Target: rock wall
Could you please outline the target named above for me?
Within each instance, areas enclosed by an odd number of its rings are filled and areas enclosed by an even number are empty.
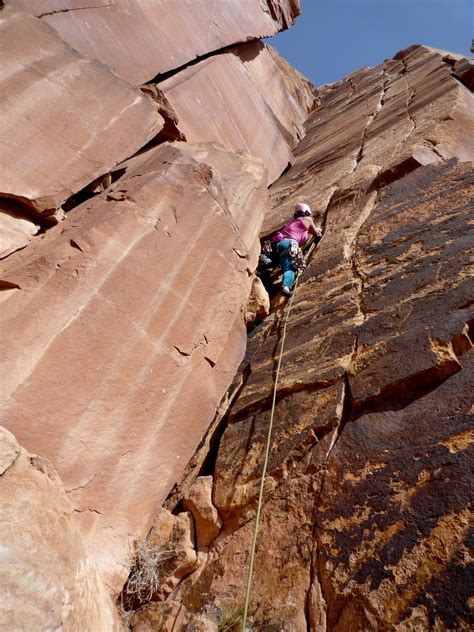
[[[302,137],[304,132],[303,125],[309,111],[315,106],[315,92],[304,78],[296,77],[287,89],[288,77],[277,63],[274,51],[258,42],[238,46],[192,65],[158,84],[173,106],[180,122],[180,128],[190,142],[214,141],[233,151],[243,150],[262,158],[268,169],[268,181],[273,182],[293,160],[292,149]],[[305,99],[301,101],[293,95],[295,84],[301,87]]]
[[[0,259],[25,246],[41,228],[60,221],[63,213],[57,210],[70,196],[132,154],[158,134],[164,126],[165,121],[151,101],[139,91],[118,78],[107,68],[80,55],[61,40],[52,28],[31,16],[5,6],[0,12],[0,53],[2,60],[0,75],[0,96],[2,103],[0,118],[0,137],[2,141],[2,167],[0,175]]]
[[[288,27],[300,12],[297,0],[228,2],[91,2],[12,2],[0,3],[1,56],[0,83],[4,104],[0,118],[0,136],[6,160],[0,178],[1,413],[2,421],[26,449],[50,460],[58,471],[74,509],[71,520],[85,537],[85,569],[90,554],[115,597],[127,576],[131,543],[149,532],[157,512],[199,444],[244,355],[246,340],[246,306],[258,257],[260,228],[268,202],[267,182],[277,177],[293,159],[292,150],[304,133],[303,123],[316,98],[314,87],[257,39]],[[220,134],[202,125],[215,107],[200,99],[207,86],[206,67],[214,66],[220,81],[228,59],[235,71],[232,99],[224,97]],[[269,134],[255,139],[255,119],[240,117],[238,135],[229,139],[236,107],[247,113],[258,101],[260,124]],[[183,96],[182,79],[196,73],[192,88]],[[186,118],[185,99],[194,102],[193,120]],[[174,81],[180,89],[163,91],[166,83]],[[91,619],[90,630],[102,627]]]
[[[113,0],[90,0],[7,0],[8,3],[31,13],[54,28],[66,42],[83,54],[107,65],[119,76],[135,85],[147,82],[164,73],[182,67],[194,59],[236,43],[268,37],[290,26],[300,13],[300,0],[194,0],[155,0],[151,2],[144,0]]]
[[[146,536],[153,551],[176,549],[159,570],[160,585],[144,592],[152,602],[131,616],[132,629],[214,629],[239,612],[244,588],[275,363],[281,334],[281,305],[251,336],[243,366],[232,383],[246,346],[246,314],[266,306],[264,300],[246,309],[259,249],[258,234],[270,232],[289,217],[293,203],[305,199],[318,211],[326,233],[301,281],[289,325],[266,494],[251,611],[253,629],[296,630],[469,629],[468,459],[471,442],[472,250],[473,127],[472,62],[451,53],[414,46],[374,69],[364,69],[318,92],[259,38],[291,25],[300,10],[297,0],[247,0],[240,2],[151,2],[50,0],[44,2],[0,1],[2,43],[0,136],[8,159],[0,177],[1,420],[33,457],[4,432],[5,542],[12,549],[2,587],[11,601],[0,624],[9,629],[114,629],[119,625],[102,581],[115,596],[127,578],[131,543]],[[43,457],[48,458],[61,476],[67,497]],[[271,189],[271,209],[266,185],[295,163]],[[36,559],[19,554],[33,541]],[[142,600],[132,594],[126,605],[133,610]]]
[[[3,290],[2,329],[23,342],[21,348],[11,345],[8,338],[2,337],[3,418],[22,444],[52,460],[76,508],[85,513],[78,515],[101,569],[122,574],[130,534],[146,535],[155,513],[196,448],[240,362],[245,348],[244,310],[258,253],[257,234],[266,202],[265,172],[259,160],[208,146],[196,149],[202,161],[171,145],[161,145],[120,166],[126,174],[104,193],[68,212],[67,221],[51,230],[27,250],[8,257],[1,269],[2,278],[12,289]],[[212,289],[220,301],[208,298]],[[211,164],[220,163],[220,173]]]
[[[3,59],[0,83],[2,104],[0,123],[3,163],[0,179],[0,196],[22,201],[39,213],[54,210],[69,197],[122,160],[134,153],[160,131],[164,121],[150,101],[138,90],[121,81],[107,68],[80,55],[61,40],[53,29],[27,14],[5,7],[0,14],[0,53]]]
[[[50,11],[41,2],[41,20],[8,6],[1,9],[0,26],[2,34],[0,52],[4,61],[0,74],[0,93],[4,104],[0,118],[0,137],[3,141],[5,165],[0,176],[0,258],[26,246],[40,229],[63,219],[62,205],[84,200],[76,195],[85,187],[91,193],[109,186],[110,170],[150,142],[157,144],[166,140],[188,140],[192,142],[219,142],[232,151],[243,150],[263,159],[271,183],[294,159],[291,150],[303,136],[303,124],[316,99],[315,90],[304,77],[288,68],[275,52],[259,42],[250,43],[209,56],[211,43],[201,36],[194,38],[206,47],[206,59],[183,69],[158,84],[152,82],[138,89],[118,78],[111,68],[84,56],[60,38],[64,34],[57,23],[59,33],[47,24],[49,16],[75,22],[72,34],[81,35],[80,24],[91,35],[90,11],[101,20],[127,19],[127,36],[137,56],[151,50],[129,26],[131,10],[137,19],[143,36],[148,28],[163,49],[155,61],[168,64],[173,58],[169,40],[156,36],[170,26],[162,16],[180,22],[179,11],[170,9],[166,2],[150,7],[108,5],[95,12],[90,7],[60,8],[57,2],[51,4]],[[220,23],[200,7],[200,19],[222,28],[232,13],[229,7],[219,6]],[[270,20],[273,29],[287,23],[285,16],[297,14],[297,6],[284,4],[271,15],[280,16],[277,21]],[[155,11],[161,30],[151,21],[143,31],[144,11]],[[234,29],[229,31],[227,44],[235,44],[243,36]],[[96,36],[99,46],[124,41],[121,33],[119,40]],[[250,4],[268,20],[269,16],[255,0],[248,0]],[[121,46],[120,57],[127,65],[132,59]],[[85,53],[107,63],[107,58],[86,49]],[[36,10],[30,3],[11,2],[30,11]],[[188,63],[195,57],[189,50],[180,62]],[[239,22],[239,29],[246,27],[247,21]],[[246,20],[252,13],[247,6]],[[134,62],[133,69],[144,67]]]
[[[473,258],[472,219],[474,182],[473,95],[453,72],[453,55],[418,46],[401,52],[377,68],[358,71],[339,83],[320,89],[321,103],[306,123],[307,134],[295,150],[296,164],[270,189],[274,207],[266,217],[264,233],[288,218],[295,200],[307,199],[319,213],[326,232],[301,279],[289,319],[278,392],[274,429],[251,600],[251,627],[255,630],[471,630],[470,603],[472,568],[469,502],[472,497],[469,464],[472,460]],[[197,473],[214,475],[213,504],[223,522],[222,531],[207,551],[200,569],[182,582],[164,603],[147,606],[136,618],[137,631],[147,618],[161,616],[164,630],[177,622],[187,630],[216,606],[211,629],[242,606],[276,366],[283,326],[281,305],[251,336],[236,398],[222,424],[207,441],[212,451],[194,456],[186,478],[166,505],[170,508],[189,493],[188,481]]]

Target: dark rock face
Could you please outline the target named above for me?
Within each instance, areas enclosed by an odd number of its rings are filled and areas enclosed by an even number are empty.
[[[293,201],[308,199],[319,212],[326,232],[299,284],[289,321],[279,389],[252,596],[253,629],[261,630],[468,630],[473,626],[469,615],[472,574],[469,533],[470,467],[472,460],[472,388],[474,284],[472,278],[473,239],[472,228],[474,177],[471,144],[462,130],[471,129],[472,94],[456,80],[440,52],[413,46],[378,68],[361,71],[340,83],[321,90],[321,104],[307,122],[307,135],[296,149],[296,164],[270,189],[275,206],[266,220],[266,232],[290,215]],[[227,612],[242,602],[271,402],[272,387],[282,332],[281,313],[275,313],[250,337],[243,387],[232,406],[214,457],[214,503],[224,523],[197,578],[185,580],[169,602],[176,600],[193,614],[212,602]]]
[[[361,629],[389,628],[413,621],[424,629],[469,629],[467,581],[472,568],[466,555],[469,524],[469,502],[472,495],[469,463],[472,459],[472,314],[473,284],[466,267],[472,254],[473,239],[466,227],[472,211],[473,165],[445,165],[423,168],[387,189],[357,238],[357,258],[364,281],[363,298],[367,316],[358,333],[357,348],[348,372],[349,397],[346,421],[328,460],[317,510],[318,573],[327,605],[327,628],[346,630],[349,620],[359,620]]]
[[[397,411],[389,405],[387,410],[366,414],[348,423],[328,460],[324,482],[320,495],[316,528],[318,543],[318,573],[327,607],[327,625],[329,629],[345,630],[350,621],[357,620],[360,629],[387,629],[410,622],[420,629],[470,629],[469,602],[473,587],[473,563],[469,556],[472,519],[469,508],[472,497],[473,430],[472,425],[472,374],[474,355],[471,351],[463,356],[460,370],[436,388],[433,384],[430,392]]]

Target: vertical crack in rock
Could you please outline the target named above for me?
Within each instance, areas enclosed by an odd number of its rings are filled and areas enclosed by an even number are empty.
[[[416,130],[417,126],[417,122],[411,112],[410,108],[413,102],[414,98],[416,94],[416,88],[410,85],[409,77],[409,73],[408,66],[406,60],[402,58],[401,61],[405,71],[401,73],[406,84],[406,91],[407,95],[406,102],[406,113],[412,124],[412,128],[405,137],[404,141]]]
[[[163,505],[168,511],[174,511],[181,501],[184,495],[191,486],[197,476],[213,475],[220,442],[227,425],[228,417],[232,404],[239,396],[246,384],[251,373],[251,362],[244,360],[241,365],[231,385],[218,406],[215,416],[185,471],[179,483],[174,486]]]
[[[306,597],[305,614],[308,631],[314,630],[327,631],[327,606],[329,600],[326,594],[322,579],[323,577],[321,556],[320,552],[323,545],[321,541],[318,525],[318,508],[323,491],[326,477],[326,468],[331,454],[336,444],[352,414],[352,406],[349,379],[346,371],[343,380],[343,387],[339,419],[330,444],[325,456],[319,489],[315,495],[312,531],[312,537],[313,547],[311,555],[309,589]],[[318,621],[312,620],[314,616],[318,616]],[[313,603],[315,598],[318,603]]]
[[[349,378],[346,370],[343,379],[343,388],[341,402],[341,412],[339,421],[334,431],[334,434],[332,440],[325,457],[325,465],[326,465],[333,450],[336,445],[338,440],[352,415],[352,399]],[[322,483],[320,492],[322,491]]]
[[[309,588],[306,600],[305,614],[307,623],[307,630],[327,630],[327,605],[329,601],[325,591],[322,579],[323,575],[321,570],[322,564],[320,553],[322,546],[318,526],[318,509],[323,490],[326,477],[326,469],[330,456],[352,415],[352,403],[351,392],[348,374],[344,372],[339,420],[334,430],[332,439],[325,456],[320,484],[314,500],[314,508],[312,532],[313,549],[311,555]],[[318,617],[318,622],[312,621],[312,615]],[[313,603],[313,599],[317,600],[317,605]]]
[[[351,89],[351,94],[349,97],[348,101],[350,102],[355,95],[356,93],[356,91],[353,80],[350,77],[348,80],[349,85]]]
[[[388,77],[385,69],[383,69],[382,73],[384,77],[380,93],[380,98],[373,111],[369,116],[368,114],[367,123],[362,135],[361,145],[357,156],[356,157],[356,163],[352,172],[356,170],[359,164],[362,160],[364,156],[365,145],[368,133],[370,127],[373,123],[380,113],[382,109],[385,102],[385,97],[390,79]]]
[[[373,192],[369,194],[364,206],[359,216],[352,226],[344,235],[344,259],[349,262],[353,278],[355,293],[355,302],[358,312],[357,324],[358,328],[355,334],[355,337],[351,360],[350,359],[349,368],[357,356],[358,348],[358,341],[361,328],[368,318],[367,309],[364,302],[365,276],[357,263],[356,242],[361,229],[375,207],[379,196],[379,192]]]

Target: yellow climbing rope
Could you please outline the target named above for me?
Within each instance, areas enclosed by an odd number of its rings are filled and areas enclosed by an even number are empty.
[[[263,501],[263,493],[270,451],[274,416],[279,376],[283,353],[286,335],[288,320],[299,279],[298,274],[295,284],[286,312],[278,362],[276,370],[269,426],[268,430],[264,461],[260,485],[254,532],[250,556],[249,568],[246,593],[242,623],[242,632],[246,632],[246,627],[249,605],[255,557],[257,537],[258,535],[260,518]]]
[[[299,275],[298,273],[295,283],[293,291],[286,311],[278,361],[276,369],[270,418],[263,466],[255,522],[255,526],[251,549],[248,576],[242,621],[242,632],[246,632],[246,628],[253,575],[257,539],[258,535],[260,518],[263,501],[264,486],[269,458],[277,393],[280,370],[285,342],[288,321],[299,280]],[[308,261],[317,243],[312,243],[308,251],[307,258]]]

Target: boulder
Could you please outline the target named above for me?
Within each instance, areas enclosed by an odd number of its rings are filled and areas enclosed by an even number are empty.
[[[85,56],[99,61],[108,66],[119,76],[135,85],[150,81],[156,76],[183,66],[196,58],[237,43],[269,36],[289,27],[300,13],[299,0],[192,0],[185,0],[177,3],[173,0],[161,0],[151,3],[146,0],[135,0],[132,4],[126,0],[90,0],[86,4],[81,0],[7,0],[8,3],[35,15],[54,28],[64,40]]]
[[[132,632],[155,632],[158,630],[161,632],[174,632],[184,625],[185,613],[180,603],[167,601],[161,602],[151,602],[144,606],[134,611],[130,611],[129,626]]]
[[[135,561],[131,568],[131,572],[124,588],[124,602],[130,606],[155,601],[164,601],[183,577],[187,576],[196,569],[199,564],[197,554],[194,547],[194,526],[191,514],[186,512],[174,515],[162,507],[158,513],[151,531],[146,540],[137,543]]]
[[[62,41],[52,28],[38,19],[5,5],[0,11],[0,55],[2,59],[0,74],[0,96],[3,105],[0,114],[0,130],[3,164],[0,176],[0,197],[14,198],[32,214],[53,213],[68,198],[99,176],[109,171],[114,165],[135,153],[162,129],[164,122],[154,103],[141,92],[120,79],[102,64],[88,60]]]
[[[462,58],[455,62],[453,69],[453,71],[456,77],[472,91],[474,88],[474,60],[470,59]]]
[[[75,523],[74,510],[67,497],[60,479],[50,462],[23,449],[11,433],[0,427],[0,537],[2,545],[0,552],[0,629],[5,630],[63,630],[67,632],[78,630],[104,630],[118,632],[123,629],[116,610],[89,554],[83,538]]]
[[[67,221],[48,230],[24,251],[14,253],[1,263],[1,362],[2,419],[28,449],[48,457],[58,469],[94,556],[113,589],[118,590],[126,579],[129,544],[135,537],[146,537],[157,511],[197,447],[243,357],[246,341],[244,312],[259,251],[258,233],[267,201],[266,176],[260,160],[243,154],[228,156],[224,149],[214,146],[190,148],[183,143],[149,149],[119,167],[111,187],[69,212]]]

